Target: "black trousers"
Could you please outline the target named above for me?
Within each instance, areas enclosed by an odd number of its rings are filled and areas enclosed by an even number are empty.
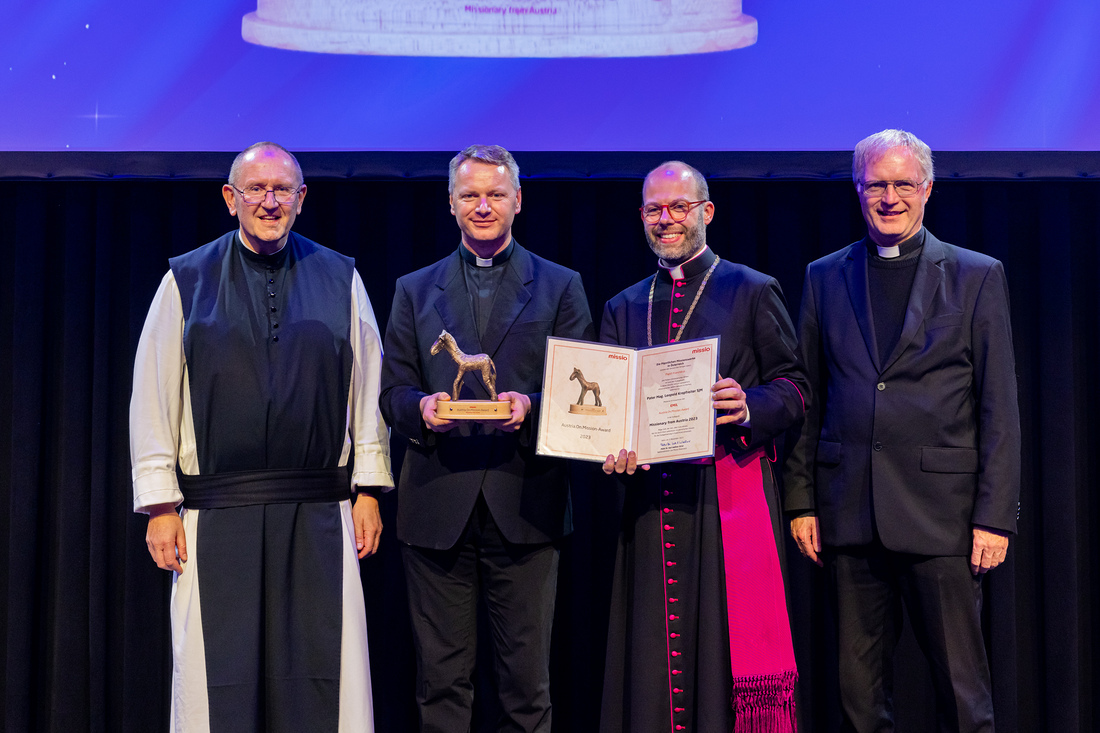
[[[877,543],[858,547],[832,548],[825,554],[838,623],[839,675],[845,730],[866,733],[894,730],[892,659],[902,628],[902,602],[908,612],[918,644],[930,662],[936,701],[937,730],[965,733],[994,731],[990,676],[981,627],[981,577],[971,575],[968,557],[915,555],[892,552]]]
[[[495,676],[502,713],[497,730],[550,733],[549,655],[560,551],[553,544],[519,545],[508,543],[501,535],[483,499],[479,498],[461,539],[454,547],[441,551],[407,545],[402,548],[417,661],[417,701],[423,733],[459,733],[469,730],[474,696],[473,675],[477,655],[478,599],[484,596],[491,628]]]

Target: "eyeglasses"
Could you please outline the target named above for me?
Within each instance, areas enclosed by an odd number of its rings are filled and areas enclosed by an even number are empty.
[[[678,200],[668,204],[650,204],[640,207],[641,216],[646,223],[653,224],[661,220],[663,211],[667,211],[669,218],[675,222],[681,222],[685,220],[691,211],[700,205],[707,203],[707,200],[693,201]]]
[[[888,188],[892,186],[896,194],[901,198],[907,198],[916,195],[920,189],[924,186],[927,181],[922,181],[917,183],[907,180],[899,180],[895,181],[878,181],[860,182],[860,187],[861,191],[866,198],[875,199],[885,196]]]
[[[273,195],[277,203],[281,205],[289,204],[300,191],[302,186],[294,188],[283,186],[277,186],[271,189],[257,185],[250,186],[244,190],[238,188],[234,185],[230,184],[241,196],[244,203],[252,205],[259,204],[265,202],[269,193]]]

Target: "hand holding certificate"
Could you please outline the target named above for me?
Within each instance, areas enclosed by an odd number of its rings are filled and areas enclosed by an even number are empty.
[[[636,454],[638,464],[692,459],[713,455],[715,438],[711,388],[717,376],[718,337],[640,349],[552,338],[547,339],[542,406],[537,445],[538,454],[602,462],[625,447]]]

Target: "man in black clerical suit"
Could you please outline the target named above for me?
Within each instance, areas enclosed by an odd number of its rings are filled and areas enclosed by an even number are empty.
[[[840,686],[846,727],[858,731],[892,730],[891,659],[900,630],[901,602],[905,604],[921,647],[931,661],[940,731],[992,731],[993,719],[990,678],[981,629],[982,577],[1004,561],[1018,512],[1020,433],[1007,286],[1000,261],[940,241],[923,227],[923,216],[934,178],[931,150],[911,133],[887,129],[861,141],[854,150],[853,177],[868,230],[868,237],[807,266],[799,323],[801,346],[816,398],[786,469],[787,511],[793,514],[791,531],[803,554],[828,569],[839,625]]]
[[[615,565],[600,730],[609,733],[793,731],[796,672],[780,562],[782,539],[780,502],[770,464],[775,458],[774,439],[800,420],[809,395],[793,327],[777,280],[720,256],[707,243],[706,230],[716,211],[702,173],[680,161],[669,161],[652,170],[644,180],[641,213],[648,245],[658,258],[655,274],[624,290],[607,303],[600,328],[600,341],[638,347],[720,335],[719,377],[711,389],[716,449],[714,458],[684,463],[667,463],[637,472],[634,452],[606,457],[604,472],[617,472],[622,504],[622,526]]]
[[[381,407],[390,424],[409,441],[399,481],[398,536],[401,540],[417,658],[417,697],[422,731],[459,731],[468,729],[474,692],[471,676],[475,665],[478,598],[483,597],[488,609],[502,717],[500,731],[549,731],[551,722],[548,663],[558,564],[557,541],[572,530],[566,463],[534,455],[546,337],[592,339],[593,324],[579,275],[529,252],[512,239],[511,226],[522,205],[518,168],[512,156],[500,146],[472,145],[449,163],[450,205],[462,235],[454,254],[398,280],[385,340]],[[431,346],[445,329],[464,353],[487,353],[496,365],[497,400],[510,402],[511,417],[503,421],[453,421],[437,414],[437,404],[449,400],[458,367],[445,352],[432,357]],[[459,399],[490,399],[490,395],[479,378],[465,378]]]

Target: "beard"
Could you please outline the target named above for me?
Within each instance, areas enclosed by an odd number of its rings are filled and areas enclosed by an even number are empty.
[[[705,246],[705,236],[706,224],[702,216],[696,216],[694,222],[690,226],[688,222],[672,223],[665,226],[647,226],[644,231],[651,250],[662,260],[667,264],[672,265],[682,264],[693,256]],[[675,244],[665,244],[660,241],[660,234],[674,227],[683,227],[684,235],[681,241]]]

